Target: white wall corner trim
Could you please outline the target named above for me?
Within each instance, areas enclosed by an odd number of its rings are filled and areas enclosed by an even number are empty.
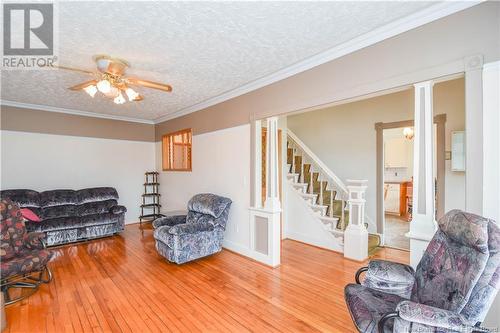
[[[99,118],[132,122],[148,124],[154,124],[154,121],[145,119],[134,118],[93,112],[79,110],[73,109],[62,108],[51,106],[18,102],[14,101],[4,100],[0,100],[0,105],[29,109],[44,111],[62,113],[83,116]]]
[[[289,66],[271,74],[243,85],[234,89],[183,109],[155,119],[154,122],[158,123],[173,119],[194,112],[201,110],[255,90],[287,78],[320,65],[331,61],[402,33],[458,12],[474,6],[484,1],[482,0],[475,0],[473,1],[452,1],[442,2],[373,30],[368,33],[359,36],[351,40]]]

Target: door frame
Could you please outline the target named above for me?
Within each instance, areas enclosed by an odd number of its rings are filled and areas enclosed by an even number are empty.
[[[383,134],[384,129],[391,129],[405,127],[414,127],[414,120],[404,120],[406,121],[388,122],[389,123],[379,122],[375,123],[376,137],[376,218],[377,233],[384,235],[384,192],[384,152],[383,147],[384,143]],[[437,197],[436,195],[437,218],[444,216],[445,188],[445,132],[446,114],[434,115],[434,124],[436,124],[436,156],[437,168],[436,172],[437,184]]]

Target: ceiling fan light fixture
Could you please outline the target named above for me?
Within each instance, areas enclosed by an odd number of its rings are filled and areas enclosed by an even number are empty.
[[[94,97],[98,90],[96,86],[94,85],[90,85],[82,89],[84,90],[84,91],[93,98],[95,98]]]
[[[97,83],[97,89],[104,94],[105,94],[109,93],[111,89],[111,85],[109,81],[105,79],[101,80]]]
[[[114,103],[117,104],[122,104],[126,102],[126,101],[121,92],[120,92],[116,98],[114,98]]]
[[[130,102],[131,101],[135,101],[139,96],[140,95],[131,88],[127,88],[125,91],[126,94]]]

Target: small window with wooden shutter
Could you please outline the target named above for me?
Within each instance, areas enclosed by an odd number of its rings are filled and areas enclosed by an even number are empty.
[[[162,166],[164,171],[192,171],[192,129],[186,129],[180,131],[164,135],[162,138]]]

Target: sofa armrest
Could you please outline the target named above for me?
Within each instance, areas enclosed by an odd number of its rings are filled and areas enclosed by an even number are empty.
[[[176,215],[174,216],[168,216],[159,218],[154,220],[152,223],[153,228],[157,228],[161,226],[174,226],[178,224],[184,224],[186,221],[186,215]]]
[[[176,225],[169,229],[169,234],[175,235],[180,236],[178,235],[192,234],[200,232],[211,231],[215,230],[214,229],[214,225],[207,223],[189,223],[187,224],[180,224]]]
[[[382,260],[372,260],[367,267],[361,269],[358,272],[366,271],[366,278],[360,283],[367,287],[388,293],[398,295],[404,298],[410,298],[411,293],[415,279],[414,277],[415,271],[411,266],[394,262]],[[357,282],[359,279],[359,274],[357,274]]]
[[[463,332],[488,332],[488,330],[481,327],[469,325],[463,316],[457,313],[446,310],[410,301],[401,301],[396,308],[396,312],[398,313],[398,317],[409,322],[429,326],[436,328],[441,328],[454,331]]]
[[[127,208],[124,206],[119,205],[115,205],[110,208],[110,213],[115,214],[119,214],[127,212]]]
[[[24,245],[27,249],[34,250],[40,250],[46,248],[46,244],[45,240],[46,236],[44,232],[29,232],[31,233],[26,233],[24,236]]]

